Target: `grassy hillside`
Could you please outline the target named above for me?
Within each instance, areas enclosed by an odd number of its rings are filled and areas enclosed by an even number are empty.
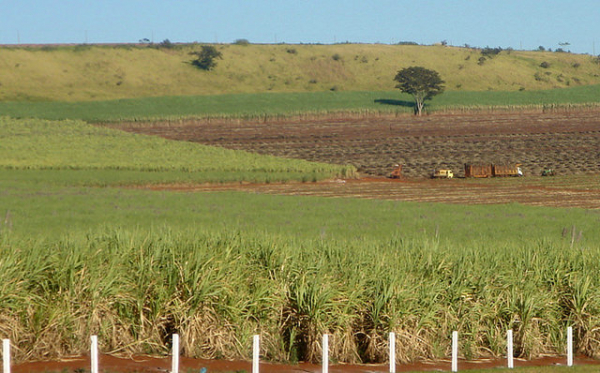
[[[481,50],[439,46],[341,44],[333,45],[217,45],[223,56],[214,71],[201,71],[190,64],[192,51],[201,49],[199,45],[185,45],[172,48],[154,48],[142,46],[72,46],[28,48],[0,47],[0,101],[83,101],[158,96],[189,95],[210,95],[228,93],[340,91],[388,91],[394,89],[393,77],[399,69],[413,65],[420,65],[437,70],[446,81],[448,91],[486,91],[537,90],[595,84],[600,84],[600,66],[592,56],[545,52],[504,51],[480,64]],[[540,67],[544,61],[548,67]]]

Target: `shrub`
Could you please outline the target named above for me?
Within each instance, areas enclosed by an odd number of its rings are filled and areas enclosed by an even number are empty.
[[[547,62],[545,61],[541,63],[540,66],[540,67],[545,68],[549,68],[550,66],[551,65]]]
[[[174,48],[175,45],[168,39],[166,39],[159,43],[158,47],[161,48],[171,49]]]
[[[234,44],[237,45],[247,46],[251,44],[250,43],[249,40],[245,39],[238,39],[234,41]]]
[[[342,57],[337,53],[333,55],[332,58],[334,61],[338,61],[342,60]]]
[[[486,47],[485,48],[481,50],[481,55],[485,57],[489,57],[490,58],[499,54],[502,50],[502,48],[498,47],[494,48]]]

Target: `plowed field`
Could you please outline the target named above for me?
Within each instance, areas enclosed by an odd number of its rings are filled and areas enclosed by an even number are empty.
[[[453,115],[437,114],[421,117],[407,116],[376,118],[332,118],[313,120],[295,120],[256,122],[200,122],[123,124],[118,127],[128,131],[156,135],[168,138],[286,157],[341,164],[353,164],[366,179],[335,183],[269,185],[240,185],[219,187],[247,189],[269,193],[282,193],[448,202],[453,203],[501,203],[518,202],[527,204],[600,208],[600,111],[596,110],[528,112],[475,113]],[[467,179],[451,180],[427,180],[434,168],[451,168],[458,177],[464,176],[464,163],[521,163],[525,178],[478,180]],[[403,164],[404,180],[395,183],[384,179],[396,163]],[[558,176],[553,178],[540,178],[540,173],[547,168],[553,169]],[[215,186],[196,187],[200,189],[211,189]]]

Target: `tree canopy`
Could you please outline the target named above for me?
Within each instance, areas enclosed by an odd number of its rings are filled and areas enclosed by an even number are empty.
[[[222,59],[222,53],[213,46],[206,45],[199,51],[189,53],[198,57],[191,62],[195,66],[206,71],[212,70],[216,65],[216,58]]]
[[[431,70],[418,66],[414,66],[412,67],[404,68],[398,72],[394,79],[398,84],[395,86],[401,90],[401,91],[412,95],[415,100],[415,114],[421,115],[425,100],[429,100],[434,96],[443,92],[445,87],[443,86],[444,82],[437,71]]]

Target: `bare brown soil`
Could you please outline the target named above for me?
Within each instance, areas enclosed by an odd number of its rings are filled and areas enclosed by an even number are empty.
[[[99,358],[99,367],[101,371],[114,372],[160,372],[165,373],[171,370],[171,358],[161,358],[146,356],[137,356],[126,359],[102,354]],[[90,371],[90,357],[74,357],[58,361],[32,362],[14,365],[11,370],[15,373],[68,372],[80,372],[84,370]],[[204,360],[198,359],[180,358],[180,372],[198,372],[205,367],[208,373],[215,372],[252,372],[252,362],[245,361]],[[319,365],[304,363],[286,365],[282,364],[260,363],[260,373],[320,373],[323,368]],[[342,364],[338,365],[329,365],[328,370],[332,373],[382,373],[389,372],[389,365],[385,364],[371,365],[361,365]],[[437,371],[451,371],[451,362],[446,360],[432,362],[422,362],[396,365],[396,372]],[[459,360],[458,370],[481,369],[500,367],[506,367],[506,359],[483,359],[474,361]],[[514,367],[566,365],[566,357],[545,357],[538,359],[532,360],[514,359]],[[600,364],[600,361],[580,356],[574,359],[574,365]]]
[[[353,164],[363,175],[386,176],[397,162],[404,165],[403,174],[408,177],[428,177],[434,168],[450,168],[459,176],[464,175],[464,163],[521,163],[525,175],[539,175],[544,168],[552,168],[560,175],[588,173],[600,173],[600,110],[578,110],[580,111],[479,113],[453,115],[447,114],[436,114],[420,117],[406,115],[397,117],[377,118],[331,118],[316,120],[295,120],[258,122],[199,122],[126,124],[118,126],[128,131],[156,135],[171,139],[183,140],[266,154],[337,164]]]
[[[467,114],[438,114],[421,117],[408,116],[368,118],[335,118],[257,122],[229,121],[185,121],[178,123],[141,123],[122,124],[118,127],[132,132],[156,135],[171,139],[190,141],[259,153],[331,163],[355,165],[364,178],[321,183],[255,184],[156,186],[152,188],[203,191],[233,189],[261,193],[371,198],[468,204],[489,204],[517,202],[526,204],[563,207],[600,208],[600,109],[592,110],[541,112],[504,112],[496,113],[478,112]],[[462,179],[465,163],[517,163],[521,163],[525,177],[487,180]],[[451,168],[459,178],[452,180],[432,180],[428,179],[434,168]],[[403,163],[403,180],[386,179],[396,163]],[[543,178],[538,175],[546,168],[553,169],[558,176]]]

